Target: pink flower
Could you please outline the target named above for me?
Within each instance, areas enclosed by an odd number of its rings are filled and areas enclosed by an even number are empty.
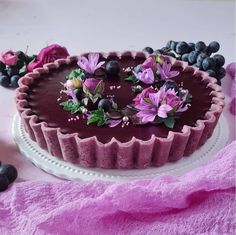
[[[173,77],[175,77],[179,75],[179,72],[177,71],[171,71],[171,63],[169,63],[166,61],[165,60],[162,66],[158,63],[157,64],[158,72],[160,73],[161,77],[161,79],[166,81]]]
[[[161,118],[166,118],[168,117],[168,113],[174,109],[175,108],[177,108],[182,105],[182,101],[180,97],[178,97],[174,89],[171,89],[165,90],[165,87],[161,87],[159,91],[155,93],[150,93],[148,94],[148,98],[145,98],[141,99],[140,103],[136,105],[134,107],[140,111],[136,114],[138,116],[137,117],[141,118],[143,123],[153,122],[157,116]]]
[[[155,79],[154,74],[151,68],[148,68],[143,71],[138,73],[133,72],[135,73],[134,74],[138,80],[139,80],[146,84],[153,84]]]
[[[12,66],[11,65],[17,64],[16,63],[18,59],[18,58],[14,51],[10,50],[3,52],[1,54],[0,62],[1,60],[4,64]]]
[[[87,58],[83,56],[79,57],[78,62],[78,66],[82,69],[86,71],[87,73],[92,74],[106,62],[104,61],[98,63],[99,59],[99,54],[97,53],[90,53]]]
[[[58,59],[66,58],[69,54],[66,48],[56,44],[52,44],[54,45],[51,45],[42,49],[38,55],[35,62],[30,63],[27,67],[28,71],[33,71],[33,69],[41,67],[45,64],[48,63],[53,62]]]
[[[139,104],[140,103],[142,99],[147,98],[148,98],[150,93],[155,93],[156,91],[151,87],[147,87],[149,88],[146,88],[139,94],[133,99],[135,105]]]
[[[149,57],[143,62],[142,67],[144,69],[151,68],[152,69],[156,63],[155,62],[154,58],[151,56]]]
[[[103,92],[104,90],[104,82],[101,80],[100,80],[93,78],[89,78],[85,80],[83,84],[83,90],[85,93],[89,93],[88,92],[92,94],[93,95],[100,94],[100,96]]]

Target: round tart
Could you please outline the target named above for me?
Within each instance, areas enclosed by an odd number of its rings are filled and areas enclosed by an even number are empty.
[[[77,69],[81,59],[88,58],[90,53],[83,54],[79,57],[73,56],[57,60],[53,63],[45,64],[43,68],[39,68],[28,74],[20,80],[16,98],[17,108],[20,114],[25,130],[38,145],[54,156],[84,167],[119,168],[129,169],[134,168],[144,168],[162,165],[168,161],[175,161],[185,156],[189,156],[207,140],[212,134],[222,111],[224,104],[224,96],[221,91],[221,87],[217,85],[215,79],[184,62],[167,57],[162,57],[167,61],[175,75],[172,79],[182,90],[191,94],[191,102],[188,106],[184,104],[184,109],[178,117],[167,120],[164,116],[173,112],[165,109],[164,113],[159,109],[161,117],[141,116],[148,110],[141,110],[143,106],[133,105],[139,98],[143,90],[151,87],[156,93],[163,89],[160,85],[170,81],[168,77],[163,82],[160,78],[166,75],[160,72],[157,76],[160,81],[154,86],[144,72],[135,71],[140,64],[144,64],[149,59],[147,54],[140,52],[128,52],[121,53],[113,52],[99,54],[99,60],[102,65],[96,71],[92,77],[83,70],[82,82],[86,85],[86,79],[96,79],[103,82],[98,98],[97,93],[91,97],[87,90],[82,89],[88,96],[84,96],[76,110],[71,105],[72,100],[68,98],[68,90],[71,84],[68,77]],[[104,99],[112,101],[110,111],[105,110],[107,106],[106,102],[100,104],[104,109],[99,108],[99,100]],[[97,120],[95,110],[101,111],[106,119]],[[115,62],[119,65],[118,75],[113,72],[118,68],[109,61]],[[128,113],[134,110],[135,115],[129,116],[126,111],[128,106]],[[168,72],[168,66],[161,72]],[[141,102],[151,102],[145,98]],[[175,106],[174,111],[179,111]],[[116,67],[110,69],[110,65]],[[68,112],[64,110],[68,109],[72,112]],[[87,99],[89,97],[94,103]]]

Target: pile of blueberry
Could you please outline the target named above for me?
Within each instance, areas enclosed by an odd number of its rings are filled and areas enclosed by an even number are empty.
[[[27,73],[27,66],[30,62],[34,60],[36,56],[35,55],[31,56],[26,55],[25,53],[21,51],[18,51],[14,53],[16,54],[18,59],[14,65],[10,65],[4,64],[1,60],[0,63],[0,85],[2,85],[4,87],[10,87],[14,88],[18,87],[18,83],[19,79]]]
[[[2,166],[0,161],[0,192],[6,191],[5,190],[9,187],[7,186],[12,183],[16,180],[18,173],[17,175],[17,171],[15,167],[9,164],[3,164]]]
[[[150,47],[146,47],[142,50],[150,54],[162,54],[170,56],[187,62],[191,65],[193,65],[197,67],[201,70],[205,71],[211,76],[216,78],[219,84],[221,84],[221,79],[225,76],[226,72],[223,66],[225,63],[225,59],[222,55],[218,54],[213,54],[219,51],[220,47],[219,43],[215,41],[211,42],[208,46],[202,41],[198,41],[197,43],[191,43],[193,42],[188,43],[184,41],[178,42],[171,40],[167,42],[166,46],[160,49],[154,50]]]

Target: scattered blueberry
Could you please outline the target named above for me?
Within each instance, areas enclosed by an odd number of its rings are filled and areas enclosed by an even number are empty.
[[[177,43],[178,42],[172,41],[170,46],[171,50],[174,50],[175,52]]]
[[[118,62],[115,60],[111,60],[113,61],[109,61],[106,65],[106,71],[108,75],[118,76],[116,75],[118,75],[120,71],[120,67]]]
[[[208,57],[207,54],[203,53],[200,53],[197,57],[197,64],[202,64],[203,60]]]
[[[5,191],[8,187],[9,183],[7,176],[3,174],[0,174],[0,192],[1,192]]]
[[[0,76],[0,85],[2,85],[2,86],[7,88],[8,86],[9,88],[10,82],[10,78],[8,76],[4,75]]]
[[[175,54],[172,52],[167,52],[166,55],[176,58]]]
[[[222,67],[218,67],[220,68],[216,68],[216,74],[218,79],[222,79],[226,74],[226,72],[224,68]]]
[[[199,52],[197,51],[193,51],[189,53],[188,58],[189,63],[192,64],[196,63],[197,58],[199,54]]]
[[[211,69],[213,69],[216,65],[216,63],[214,59],[209,57],[205,58],[202,62],[202,66],[203,70],[206,70],[204,71]]]
[[[18,174],[17,175],[17,171],[16,169],[13,165],[7,164],[3,165],[1,165],[0,168],[0,175],[5,175],[7,178],[9,183],[11,183],[16,179]]]
[[[8,76],[11,77],[11,76],[19,74],[19,69],[15,66],[10,66],[7,71]]]
[[[101,99],[98,104],[98,109],[102,109],[106,112],[108,112],[111,108],[111,102],[107,99]]]
[[[182,55],[181,58],[182,61],[188,62],[188,58],[189,54],[187,53],[186,53]]]
[[[217,67],[220,67],[224,65],[225,63],[225,59],[222,55],[218,54],[217,54],[213,56],[213,58],[215,62]]]
[[[220,47],[220,44],[218,42],[214,41],[212,42],[208,45],[208,51],[214,53],[218,51],[219,51]]]
[[[206,71],[209,75],[210,76],[216,78],[217,76],[215,71],[211,69]]]
[[[182,55],[183,54],[188,53],[190,51],[189,47],[187,43],[183,41],[179,42],[178,42],[176,46],[176,51],[177,53]]]
[[[200,51],[201,52],[206,50],[206,44],[202,41],[198,41],[195,45],[195,49],[196,51]]]
[[[190,42],[189,44],[188,42],[188,45],[191,51],[195,50],[195,43]]]
[[[151,54],[155,51],[150,47],[146,47],[143,49],[143,53],[144,52]]]
[[[12,88],[13,86],[15,88],[19,86],[18,83],[18,82],[20,78],[20,76],[18,75],[14,75],[10,78],[10,83]]]

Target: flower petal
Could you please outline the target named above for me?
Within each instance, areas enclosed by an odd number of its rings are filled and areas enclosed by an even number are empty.
[[[160,106],[158,110],[158,116],[164,118],[166,118],[167,117],[167,113],[172,110],[172,107],[171,106],[167,104],[164,104]]]

